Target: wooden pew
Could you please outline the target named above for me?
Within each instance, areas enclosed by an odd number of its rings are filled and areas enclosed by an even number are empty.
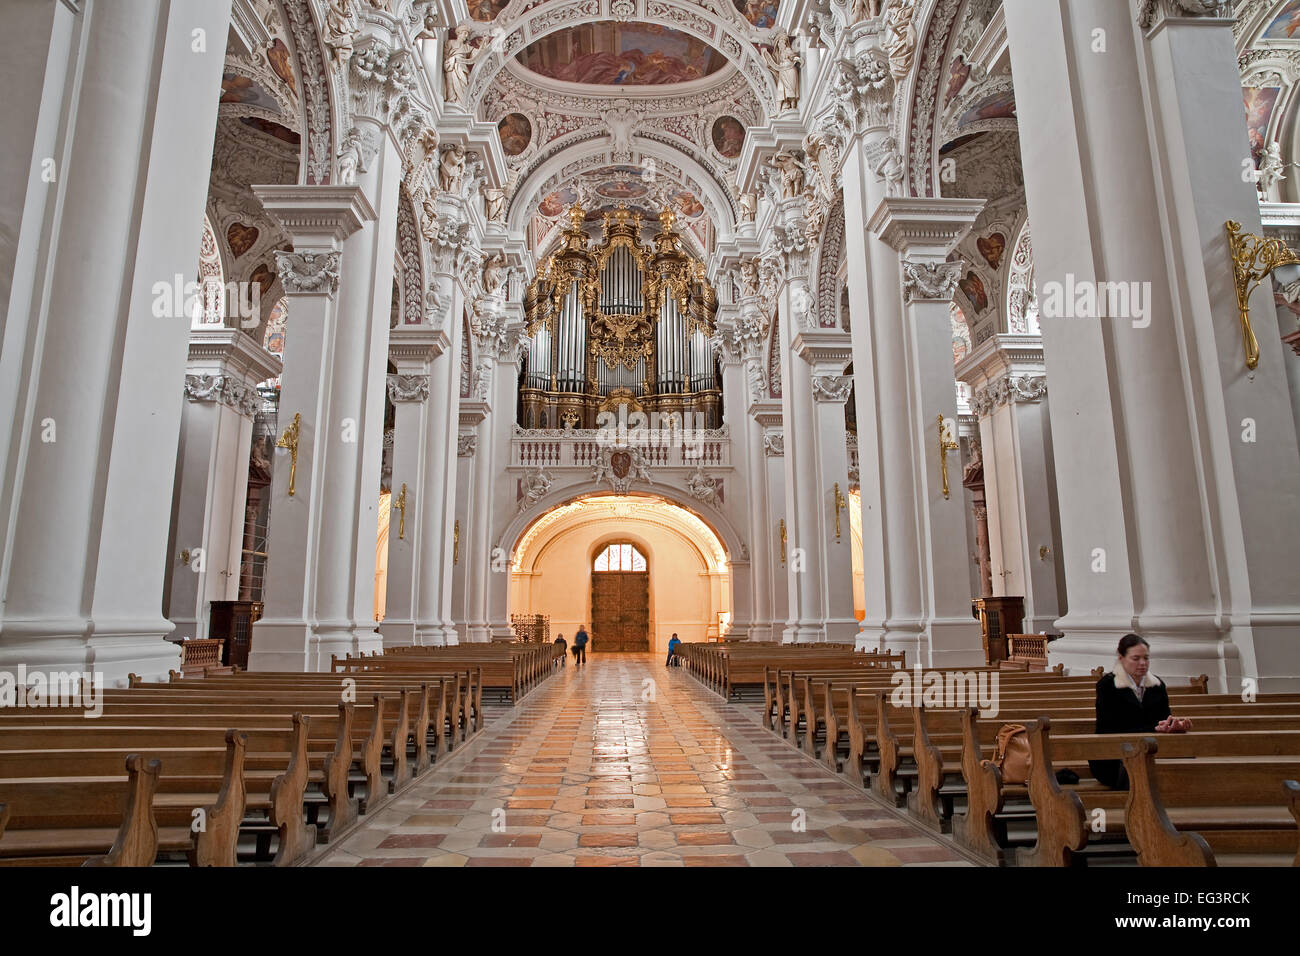
[[[36,777],[5,780],[0,788],[10,815],[0,843],[0,866],[54,865],[59,866],[150,866],[156,857],[160,836],[152,814],[152,801],[160,770],[160,763],[132,754],[124,762],[125,772],[106,776]],[[165,841],[172,846],[188,837],[188,826],[184,835],[165,833]]]
[[[309,782],[308,743],[309,717],[294,713],[287,730],[280,727],[250,728],[245,732],[243,780],[245,807],[265,813],[267,823],[280,840],[274,864],[283,866],[297,862],[316,845],[316,826],[308,823],[306,794]],[[141,752],[162,748],[225,746],[226,731],[218,727],[110,726],[98,721],[73,725],[0,726],[0,750],[135,749]],[[0,780],[0,793],[7,794],[12,780]],[[208,782],[209,798],[217,798],[214,781]],[[192,808],[198,799],[191,794],[184,798]],[[256,767],[259,755],[270,769]],[[156,780],[150,787],[151,804],[157,785]],[[246,819],[241,828],[253,826]]]
[[[1067,866],[1087,860],[1094,811],[1105,811],[1104,838],[1112,842],[1138,840],[1139,861],[1151,865],[1212,865],[1215,856],[1206,837],[1211,836],[1219,852],[1235,855],[1240,863],[1268,862],[1264,847],[1283,841],[1288,862],[1294,862],[1296,850],[1295,820],[1286,804],[1285,780],[1300,776],[1300,735],[1277,730],[1213,732],[1162,735],[1160,746],[1172,759],[1156,761],[1157,743],[1150,735],[1052,735],[1050,717],[1033,722],[1029,734],[1032,757],[1029,790],[1035,811],[1038,841],[1022,860],[1029,866]],[[1124,759],[1130,771],[1130,791],[1109,790],[1087,776],[1077,786],[1064,786],[1057,781],[1055,771],[1063,763],[1078,763],[1090,759]]]
[[[162,837],[159,850],[184,853],[192,866],[235,866],[239,832],[245,809],[244,755],[248,736],[232,730],[225,734],[226,747],[150,748],[139,757],[160,763],[162,772],[153,794],[152,811]],[[101,748],[0,750],[0,790],[9,780],[114,776],[132,754],[119,747]],[[0,857],[37,850],[43,841],[59,846],[62,839],[30,829],[22,839],[5,844],[0,834]],[[202,825],[198,830],[193,826],[196,813],[202,811]],[[65,735],[52,735],[51,743],[72,743],[54,739]]]

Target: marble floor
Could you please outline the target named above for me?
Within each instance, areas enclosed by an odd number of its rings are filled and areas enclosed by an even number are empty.
[[[969,865],[946,838],[935,836],[819,765],[760,725],[757,706],[723,701],[683,672],[647,655],[591,655],[586,669],[565,668],[515,706],[484,707],[488,721],[482,732],[335,845],[324,849],[312,863],[324,866],[824,866]]]

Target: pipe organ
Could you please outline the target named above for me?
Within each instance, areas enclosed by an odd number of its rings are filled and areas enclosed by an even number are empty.
[[[519,423],[526,428],[595,428],[601,411],[620,411],[681,415],[684,425],[714,428],[721,424],[721,390],[709,343],[714,332],[717,301],[702,264],[683,249],[680,235],[673,230],[675,215],[668,209],[659,215],[660,230],[648,248],[641,242],[642,216],[621,208],[605,215],[601,242],[592,250],[585,231],[585,211],[576,206],[569,210],[570,226],[563,231],[561,246],[544,260],[524,296],[528,346],[520,387]]]

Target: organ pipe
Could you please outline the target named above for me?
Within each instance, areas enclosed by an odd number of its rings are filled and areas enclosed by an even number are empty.
[[[544,393],[594,393],[593,400],[616,393],[652,400],[643,410],[680,413],[701,407],[719,409],[720,399],[709,343],[718,302],[706,279],[703,266],[682,248],[681,235],[673,230],[674,215],[667,210],[659,217],[661,228],[649,248],[641,240],[641,216],[622,209],[605,215],[603,241],[593,251],[586,233],[585,213],[575,206],[560,248],[540,264],[538,274],[523,293],[528,337],[528,367],[524,382],[526,390]],[[563,409],[575,407],[571,399],[561,404],[524,394],[524,404],[555,409],[545,418],[556,428]],[[657,403],[656,396],[682,396],[667,404]],[[589,427],[595,414],[585,415]]]

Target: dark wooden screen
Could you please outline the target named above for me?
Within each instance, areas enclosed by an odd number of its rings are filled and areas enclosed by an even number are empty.
[[[592,619],[590,631],[592,652],[649,651],[648,571],[592,572]]]

